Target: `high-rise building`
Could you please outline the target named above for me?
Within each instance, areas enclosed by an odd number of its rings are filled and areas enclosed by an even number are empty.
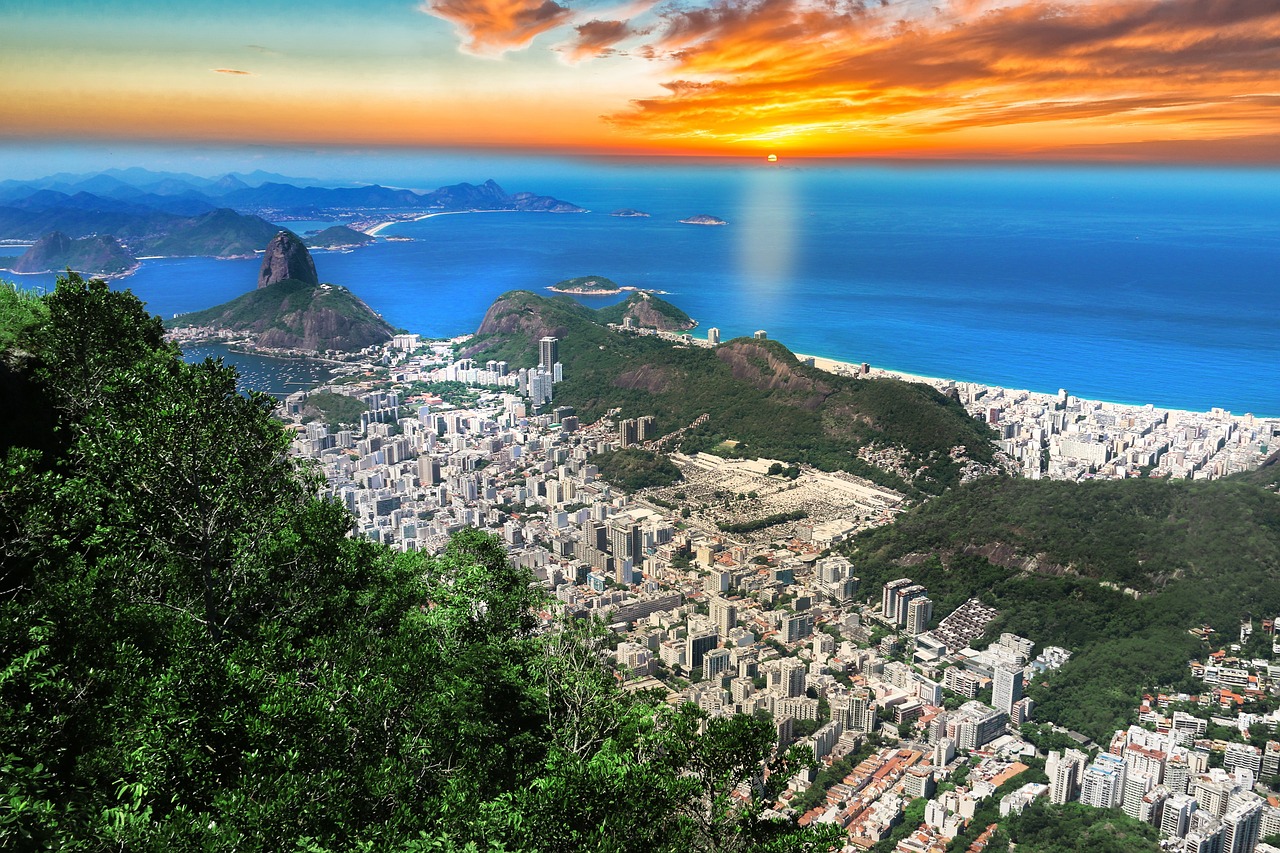
[[[1095,808],[1113,808],[1122,801],[1126,773],[1126,769],[1122,758],[1108,753],[1100,753],[1092,765],[1087,768],[1082,776],[1080,802]]]
[[[1186,794],[1188,790],[1188,785],[1191,774],[1191,769],[1184,757],[1180,755],[1174,755],[1167,758],[1164,769],[1164,784],[1170,789],[1173,794]]]
[[[1021,669],[1002,665],[994,667],[993,674],[993,706],[1007,714],[1012,715],[1014,705],[1022,698],[1023,674]]]
[[[1166,837],[1180,838],[1185,836],[1190,828],[1191,815],[1198,809],[1198,804],[1194,798],[1186,794],[1174,794],[1166,801],[1161,818],[1159,829],[1161,836]]]
[[[787,697],[798,697],[804,695],[806,684],[806,667],[803,661],[793,658],[785,658],[780,667],[781,687]]]
[[[897,591],[913,585],[913,581],[908,578],[901,578],[887,583],[883,586],[881,616],[886,619],[891,620],[896,618],[897,598]]]
[[[813,630],[813,618],[811,613],[801,613],[785,617],[780,626],[781,639],[783,643],[792,643],[811,635]]]
[[[1223,840],[1222,853],[1253,853],[1260,837],[1263,800],[1258,796],[1249,801],[1241,802],[1229,809],[1222,819],[1223,829]]]
[[[718,646],[719,638],[716,631],[691,633],[686,639],[686,652],[685,656],[686,664],[690,669],[701,667],[706,653]]]
[[[1237,768],[1244,768],[1250,771],[1254,779],[1258,778],[1261,769],[1263,753],[1259,748],[1248,744],[1228,744],[1224,756],[1224,769],[1229,773],[1234,773]]]
[[[905,627],[908,620],[908,608],[911,602],[915,599],[927,596],[927,590],[923,585],[913,584],[897,590],[893,618],[897,625]]]
[[[1075,800],[1077,796],[1082,772],[1087,762],[1087,755],[1076,749],[1068,749],[1060,755],[1057,751],[1051,751],[1046,762],[1046,772],[1050,781],[1050,802],[1059,805]]]
[[[716,648],[706,652],[703,657],[703,676],[708,679],[717,678],[728,671],[731,654],[730,649]]]
[[[636,444],[639,439],[639,425],[637,419],[624,419],[619,422],[619,443],[622,448],[627,448]]]
[[[1140,773],[1134,773],[1127,770],[1125,779],[1121,805],[1126,815],[1135,819],[1141,819],[1144,799],[1153,787],[1154,781],[1150,776]]]
[[[654,416],[643,416],[637,419],[637,441],[644,442],[656,438],[656,420]]]
[[[539,340],[539,366],[550,372],[554,364],[559,361],[558,352],[558,339],[552,336],[545,336]]]
[[[915,636],[927,631],[932,618],[932,601],[926,596],[921,596],[910,601],[907,608],[906,633]]]
[[[708,342],[713,345],[719,345],[721,337],[720,329],[715,327],[708,328],[707,337]]]
[[[710,609],[711,620],[716,624],[717,630],[721,637],[728,638],[729,634],[737,624],[737,606],[721,598],[717,597],[711,600]]]

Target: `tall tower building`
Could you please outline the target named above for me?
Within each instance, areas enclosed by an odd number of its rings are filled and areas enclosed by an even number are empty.
[[[619,422],[619,443],[622,448],[630,447],[636,444],[639,438],[639,422],[635,419],[624,419]]]
[[[708,342],[712,345],[719,345],[721,337],[719,328],[713,327],[708,328],[707,337]]]
[[[804,695],[806,686],[806,668],[803,662],[794,658],[788,658],[783,660],[781,667],[781,687],[787,697],[798,697]]]
[[[1012,714],[1014,704],[1022,698],[1022,690],[1023,674],[1021,669],[1004,666],[995,666],[993,674],[993,706],[1007,714]]]
[[[736,606],[721,598],[717,597],[712,599],[710,609],[710,615],[717,628],[718,634],[727,639],[729,634],[737,624],[737,610]]]
[[[907,611],[906,632],[914,636],[926,632],[932,617],[932,602],[926,595],[911,600],[908,604]]]
[[[908,578],[902,578],[886,583],[883,588],[881,614],[885,619],[896,619],[897,591],[913,585],[912,581]]]
[[[1051,751],[1046,762],[1046,772],[1050,780],[1050,802],[1059,805],[1072,801],[1076,798],[1079,786],[1081,773],[1087,760],[1086,754],[1074,749],[1068,749],[1065,753],[1060,755],[1055,751]]]
[[[558,339],[552,336],[545,336],[539,340],[539,365],[550,372],[555,364],[559,361],[558,352]]]
[[[1262,818],[1262,805],[1264,801],[1259,798],[1250,802],[1243,802],[1228,810],[1222,819],[1224,829],[1222,853],[1253,853],[1259,840]]]

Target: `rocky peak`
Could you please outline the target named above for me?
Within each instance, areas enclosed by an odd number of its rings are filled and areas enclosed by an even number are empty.
[[[260,270],[257,288],[261,289],[283,280],[291,279],[312,285],[319,284],[314,262],[302,240],[291,232],[282,230],[271,240],[266,249]]]

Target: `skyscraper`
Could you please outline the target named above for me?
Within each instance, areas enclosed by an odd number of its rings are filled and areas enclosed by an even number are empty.
[[[906,632],[911,635],[918,635],[927,631],[932,617],[932,601],[926,595],[911,600],[908,604],[907,611]]]
[[[539,346],[539,365],[550,372],[553,366],[559,361],[558,354],[558,339],[552,336],[546,336],[540,339]]]
[[[896,618],[897,596],[897,590],[911,586],[913,582],[908,578],[902,578],[886,583],[883,588],[881,614],[885,619],[892,619]]]
[[[995,666],[993,673],[993,706],[1007,714],[1012,714],[1014,704],[1022,698],[1023,675],[1021,669],[1005,666]]]

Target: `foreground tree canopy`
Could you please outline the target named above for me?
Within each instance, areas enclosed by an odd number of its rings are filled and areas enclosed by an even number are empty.
[[[781,758],[763,775],[774,741],[768,718],[707,719],[700,711],[621,691],[599,654],[593,627],[540,623],[541,596],[527,571],[512,567],[499,543],[479,531],[463,532],[436,558],[402,554],[351,537],[346,509],[316,497],[316,484],[292,461],[270,397],[237,394],[234,370],[215,361],[187,365],[134,296],[70,274],[44,298],[0,287],[0,478],[0,848],[79,850],[799,850],[824,848],[831,838],[760,818],[763,801],[790,773]]]

